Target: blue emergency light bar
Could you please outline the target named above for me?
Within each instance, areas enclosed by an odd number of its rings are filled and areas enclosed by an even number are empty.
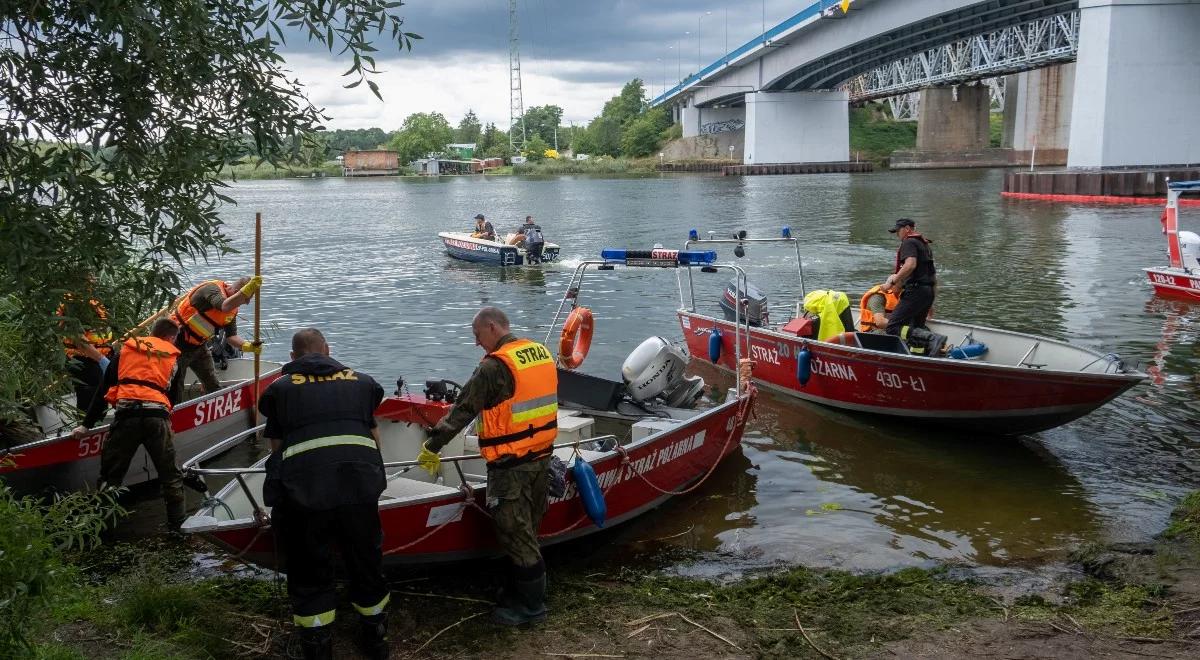
[[[613,248],[604,248],[601,253],[601,257],[606,261],[634,266],[654,266],[663,267],[708,265],[716,262],[717,254],[713,251],[683,251],[670,249],[632,250]]]

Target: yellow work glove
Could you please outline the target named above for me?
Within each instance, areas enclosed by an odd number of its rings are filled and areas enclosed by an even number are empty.
[[[243,341],[240,350],[245,353],[261,354],[262,346],[262,341]]]
[[[423,443],[417,458],[418,466],[423,469],[429,472],[431,476],[437,476],[440,467],[441,459],[439,454],[430,450],[427,445]]]
[[[249,282],[240,289],[239,293],[248,298],[252,297],[260,288],[262,284],[262,276],[256,275],[251,278]]]

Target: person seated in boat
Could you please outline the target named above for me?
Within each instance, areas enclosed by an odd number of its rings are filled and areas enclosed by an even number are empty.
[[[807,315],[817,321],[815,331],[818,341],[826,341],[853,329],[853,322],[850,312],[850,302],[845,292],[829,290],[816,290],[808,293],[804,299],[802,305]]]
[[[299,631],[305,658],[333,658],[330,632],[338,605],[334,566],[334,547],[338,549],[349,580],[348,595],[359,615],[359,645],[369,658],[381,660],[389,657],[386,608],[390,599],[388,585],[382,573],[381,526],[378,501],[387,484],[374,413],[385,395],[382,388],[370,375],[347,367],[331,357],[328,344],[320,330],[309,328],[294,333],[290,360],[282,369],[282,375],[263,391],[258,408],[267,421],[263,434],[272,446],[263,491],[264,504],[273,508],[271,514],[277,540],[288,558],[287,585],[294,621]]]
[[[542,228],[535,223],[531,215],[527,215],[524,223],[513,236],[509,243],[513,245],[524,245],[526,252],[527,263],[540,263],[545,244]]]
[[[207,394],[221,389],[211,351],[206,343],[224,328],[227,345],[245,352],[261,353],[261,341],[248,341],[238,335],[236,320],[240,306],[248,302],[259,290],[263,278],[257,276],[243,277],[231,283],[219,280],[209,280],[195,286],[175,301],[168,315],[181,329],[175,344],[181,351],[176,372],[169,391],[172,403],[183,401],[186,373],[189,367],[200,380]]]
[[[440,468],[439,450],[477,417],[481,420],[478,432],[480,452],[487,464],[487,504],[501,549],[510,558],[509,578],[493,614],[494,622],[511,626],[540,621],[546,618],[545,596],[546,574],[538,538],[538,529],[547,505],[550,460],[557,433],[557,372],[554,357],[544,345],[514,336],[505,313],[496,307],[482,307],[471,323],[476,342],[486,353],[451,410],[432,429],[418,456],[419,465],[435,476]]]
[[[497,238],[492,223],[488,222],[483,214],[478,214],[475,216],[476,226],[475,231],[470,235],[473,237],[493,241]]]
[[[878,284],[869,289],[863,296],[860,302],[858,331],[884,335],[888,320],[887,315],[893,312],[899,301],[899,296],[895,289],[884,284]]]

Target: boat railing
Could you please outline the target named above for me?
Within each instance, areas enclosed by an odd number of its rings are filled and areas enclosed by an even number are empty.
[[[694,246],[715,245],[735,245],[734,254],[739,257],[744,256],[744,245],[749,244],[787,244],[792,245],[795,251],[798,277],[801,290],[801,302],[807,293],[804,278],[802,259],[798,240],[792,237],[790,227],[781,228],[780,237],[758,238],[749,238],[746,230],[740,230],[728,238],[715,238],[718,232],[708,231],[708,238],[699,238],[699,232],[694,229],[690,230],[688,239],[683,246],[685,250],[689,249]],[[689,280],[690,305],[684,303],[691,311],[695,311],[695,298],[694,283],[689,269]],[[682,282],[678,281],[682,303],[683,297]],[[799,317],[801,308],[798,301],[795,317]]]
[[[566,289],[545,336],[545,343],[550,345],[552,334],[561,321],[569,303],[572,309],[578,306],[585,275],[590,267],[600,271],[614,271],[616,266],[654,268],[686,269],[691,281],[691,269],[698,268],[703,272],[714,273],[724,269],[735,273],[736,283],[735,287],[739,302],[744,297],[748,281],[744,270],[738,266],[716,263],[716,253],[708,251],[693,251],[656,248],[649,250],[633,250],[606,248],[601,253],[602,260],[588,260],[579,264],[573,272]],[[737,393],[744,391],[741,372],[736,367],[744,356],[750,356],[750,336],[748,318],[742,318],[742,304],[735,306],[734,334],[735,384]],[[681,309],[687,307],[680,284]]]

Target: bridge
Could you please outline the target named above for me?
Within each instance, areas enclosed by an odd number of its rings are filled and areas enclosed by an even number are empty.
[[[729,132],[746,164],[849,161],[848,112],[849,104],[920,93],[918,151],[949,152],[987,147],[989,82],[1005,79],[1006,140],[1013,148],[1065,153],[1068,166],[1085,169],[1158,166],[1200,163],[1200,129],[1192,118],[1200,100],[1200,0],[853,0],[844,12],[840,0],[821,0],[811,4],[663,92],[650,103],[671,108],[686,137]]]

